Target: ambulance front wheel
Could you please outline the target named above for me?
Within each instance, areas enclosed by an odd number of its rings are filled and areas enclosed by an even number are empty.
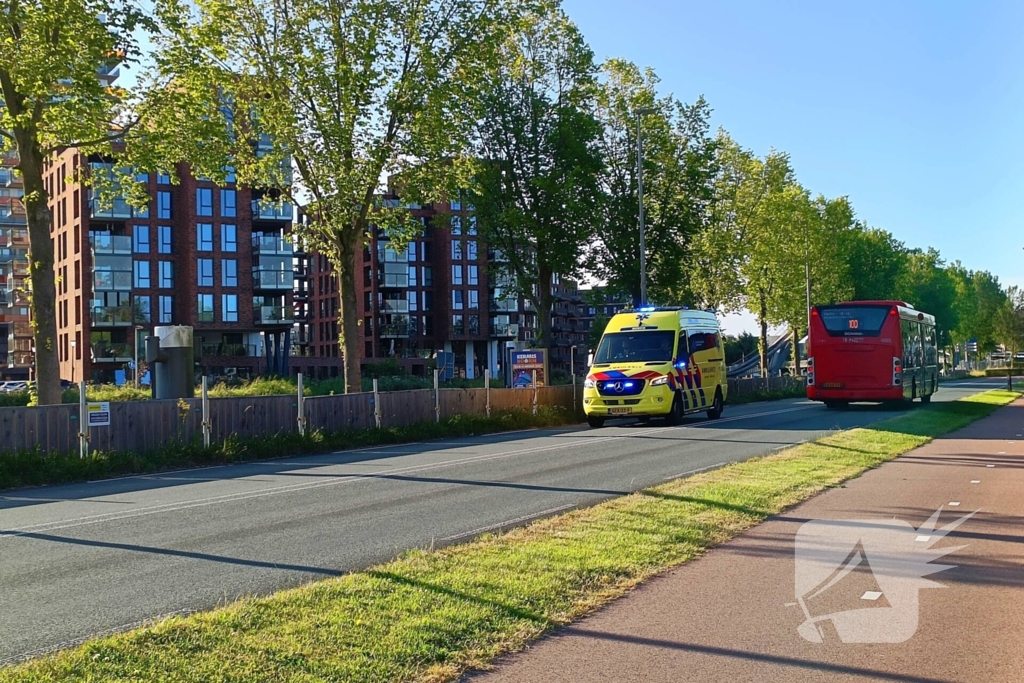
[[[605,419],[603,417],[589,416],[588,415],[587,420],[588,424],[591,428],[598,429],[603,427],[605,423]]]

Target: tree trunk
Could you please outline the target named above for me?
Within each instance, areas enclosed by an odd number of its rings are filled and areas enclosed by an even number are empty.
[[[356,261],[360,244],[359,235],[363,234],[363,230],[354,230],[352,235],[344,234],[339,236],[340,255],[338,271],[339,295],[339,342],[343,356],[346,393],[353,393],[361,391],[361,368],[360,330],[362,323],[358,316],[356,286]]]
[[[538,347],[550,350],[552,342],[551,320],[552,316],[552,271],[549,265],[538,264],[537,295],[534,302],[537,310],[539,332]]]
[[[794,326],[792,330],[793,339],[792,343],[793,347],[794,367],[795,377],[799,378],[801,374],[801,362],[799,346],[799,330]]]
[[[20,159],[18,166],[23,178],[24,188],[23,202],[26,210],[29,237],[29,276],[31,284],[31,306],[35,351],[35,375],[38,405],[61,404],[60,368],[58,355],[56,315],[56,279],[54,269],[53,239],[51,235],[52,217],[43,180],[43,162],[42,153],[33,135],[26,131],[15,131]],[[79,348],[84,357],[88,357],[88,349]]]
[[[760,297],[760,307],[758,317],[760,328],[760,350],[761,372],[762,377],[768,377],[768,342],[767,305],[766,297],[763,293]]]

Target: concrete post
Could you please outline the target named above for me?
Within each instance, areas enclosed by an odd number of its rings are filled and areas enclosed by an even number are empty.
[[[538,396],[537,373],[535,369],[532,372],[533,396],[533,402],[532,411],[535,416],[538,410]]]
[[[303,373],[299,372],[297,376],[297,382],[298,386],[297,391],[297,419],[298,429],[301,436],[305,436],[306,430],[306,422],[304,406],[304,380]]]
[[[380,398],[378,388],[378,378],[373,378],[373,391],[374,413],[376,428],[380,429],[382,426],[382,417],[380,405]]]
[[[85,380],[79,383],[79,428],[80,458],[84,459],[88,456],[89,448],[89,425],[88,427],[89,419],[87,407],[86,386]]]
[[[212,421],[211,421],[209,397],[208,392],[208,378],[204,375],[202,378],[202,428],[204,447],[209,448],[211,444]]]
[[[434,370],[434,387],[435,409],[435,422],[440,423],[440,413],[441,413],[439,397],[439,378],[440,370],[436,368]]]
[[[486,416],[490,417],[491,413],[490,390],[490,371],[486,372],[484,377],[485,383],[486,411]]]

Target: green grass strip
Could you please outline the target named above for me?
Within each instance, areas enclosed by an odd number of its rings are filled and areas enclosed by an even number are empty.
[[[187,617],[169,619],[153,626],[93,641],[68,651],[0,671],[0,683],[62,681],[368,681],[449,680],[578,617],[619,596],[643,580],[690,559],[774,514],[944,434],[985,416],[1020,395],[995,390],[961,401],[924,408],[863,428],[842,432],[778,453],[676,481],[514,530],[432,552],[411,550],[398,560],[364,571]]]

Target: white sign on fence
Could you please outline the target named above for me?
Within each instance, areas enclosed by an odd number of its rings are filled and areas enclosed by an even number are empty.
[[[108,426],[111,424],[110,415],[110,406],[109,402],[99,402],[95,403],[88,403],[87,409],[88,419],[87,427]]]

